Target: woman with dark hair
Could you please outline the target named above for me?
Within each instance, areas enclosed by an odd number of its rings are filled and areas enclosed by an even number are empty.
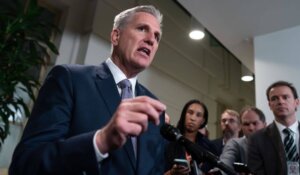
[[[208,119],[208,111],[206,105],[197,99],[194,99],[187,102],[184,106],[179,120],[177,124],[177,127],[182,135],[189,140],[201,146],[214,154],[216,151],[211,143],[205,136],[201,134],[198,130],[205,127],[207,123]],[[206,173],[209,169],[209,168],[200,167],[199,162],[197,163],[186,149],[180,144],[176,142],[170,142],[167,146],[166,159],[166,164],[165,171],[166,169],[165,175],[197,175],[200,173],[200,169]],[[190,166],[184,166],[177,163],[174,163],[174,159],[184,159],[188,161]]]

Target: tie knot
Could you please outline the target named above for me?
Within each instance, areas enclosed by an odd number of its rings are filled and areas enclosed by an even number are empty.
[[[288,128],[284,128],[286,129],[283,129],[283,133],[287,135],[290,135],[294,132],[290,129]]]
[[[118,84],[118,85],[121,89],[121,98],[123,99],[132,98],[133,96],[131,85],[130,81],[127,79],[125,79],[121,81]]]
[[[120,81],[118,84],[121,89],[128,88],[132,87],[131,86],[131,84],[129,80],[127,79],[123,79],[125,80]]]

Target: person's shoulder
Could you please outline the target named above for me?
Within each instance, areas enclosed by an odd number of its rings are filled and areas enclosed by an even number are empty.
[[[218,143],[223,141],[223,138],[221,137],[219,138],[217,138],[210,141],[213,143]]]
[[[66,72],[71,74],[75,74],[78,75],[83,74],[87,75],[89,73],[94,73],[99,71],[105,69],[105,65],[104,64],[96,65],[89,65],[71,64],[59,64],[61,65],[56,65],[51,69],[50,73],[54,74],[57,73]]]
[[[98,67],[94,65],[88,65],[72,64],[61,64],[59,65],[52,66],[54,67],[51,70],[52,72],[55,71],[53,72],[58,71],[79,71],[83,70],[94,69]]]
[[[233,138],[228,141],[228,143],[232,143],[237,144],[244,141],[246,138],[244,137],[240,137],[238,138]]]
[[[103,65],[104,64],[96,65],[89,65],[73,64],[60,64],[62,65],[57,65],[52,69],[58,68],[62,68],[67,69],[73,71],[85,71],[98,69],[102,67]]]
[[[249,139],[255,139],[253,140],[258,139],[264,137],[265,137],[265,136],[270,129],[270,126],[268,126],[255,132],[249,135]]]
[[[202,134],[199,132],[198,131],[196,138],[197,136],[197,142],[202,142],[211,143],[211,140],[210,140]]]
[[[247,138],[245,137],[241,137],[237,138],[234,138],[228,141],[230,143],[231,141],[232,145],[236,145],[241,146],[247,144]]]

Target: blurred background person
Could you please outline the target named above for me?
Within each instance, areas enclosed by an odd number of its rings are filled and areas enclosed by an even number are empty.
[[[205,127],[207,123],[208,119],[208,111],[206,105],[197,99],[194,99],[187,102],[184,106],[179,120],[177,124],[177,127],[180,131],[182,135],[192,142],[198,144],[207,150],[213,152],[211,153],[216,153],[213,144],[208,140],[206,136],[202,135],[198,130]],[[201,167],[201,165],[194,160],[192,156],[180,143],[176,142],[170,142],[167,146],[165,159],[166,159],[165,175],[198,175],[202,171],[208,171],[209,165]],[[180,165],[174,164],[174,159],[186,159],[190,164],[190,168]]]
[[[209,138],[209,130],[208,132],[207,126],[204,127],[198,130],[201,134],[208,138]]]
[[[249,106],[244,108],[243,108],[240,113],[241,119],[241,126],[244,136],[240,138],[234,138],[229,140],[225,145],[222,153],[220,156],[220,160],[227,165],[233,169],[234,169],[233,163],[236,162],[242,163],[246,165],[247,164],[247,160],[248,144],[247,139],[249,135],[265,127],[266,127],[266,120],[265,116],[261,110],[255,107]]]
[[[222,137],[221,137],[211,141],[215,146],[217,150],[217,156],[220,156],[222,152],[224,146],[227,142],[229,140],[233,138],[238,138],[240,130],[241,130],[239,113],[237,111],[230,109],[226,109],[221,115],[220,125],[221,127],[222,133]]]
[[[265,128],[249,136],[248,143],[248,166],[251,171],[258,175],[271,175],[278,174],[283,175],[300,174],[299,171],[299,122],[296,116],[297,107],[299,106],[299,100],[297,90],[291,83],[284,81],[276,81],[267,88],[266,94],[269,106],[274,116],[274,121]]]

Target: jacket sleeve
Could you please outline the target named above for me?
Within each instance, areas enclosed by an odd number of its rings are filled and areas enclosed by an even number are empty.
[[[74,136],[69,136],[69,130],[72,119],[73,102],[75,98],[73,95],[73,87],[71,74],[69,69],[65,66],[55,66],[47,77],[44,84],[41,88],[35,105],[33,109],[32,114],[29,119],[20,142],[15,150],[9,172],[10,175],[39,175],[54,174],[58,175],[63,174],[78,174],[78,172],[82,172],[95,171],[94,175],[98,170],[98,166],[93,146],[93,136],[95,131]]]
[[[220,154],[220,159],[223,163],[227,165],[233,169],[234,169],[233,164],[234,162],[238,162],[240,158],[240,155],[239,146],[235,139],[230,139],[225,145],[223,149],[221,156]]]

